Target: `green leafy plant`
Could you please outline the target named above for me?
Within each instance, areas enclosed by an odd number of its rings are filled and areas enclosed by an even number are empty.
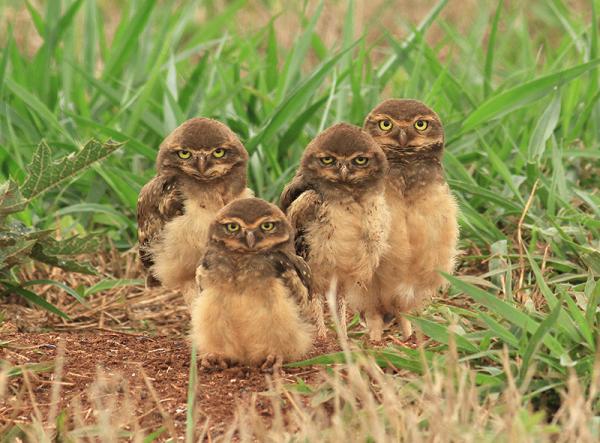
[[[54,229],[39,229],[27,225],[16,217],[31,201],[45,192],[62,184],[89,168],[96,162],[105,158],[118,148],[120,144],[110,141],[102,143],[91,139],[80,151],[53,161],[50,147],[43,140],[39,145],[27,170],[28,176],[20,186],[11,179],[0,185],[0,285],[5,288],[1,295],[14,292],[52,312],[65,317],[64,313],[40,297],[25,288],[28,282],[19,282],[12,271],[17,266],[25,262],[33,260],[70,271],[94,275],[95,271],[89,264],[71,258],[74,256],[96,252],[100,246],[100,239],[94,235],[75,236],[59,240],[53,237]]]

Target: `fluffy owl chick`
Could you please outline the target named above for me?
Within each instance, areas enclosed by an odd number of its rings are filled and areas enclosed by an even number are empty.
[[[138,230],[140,257],[144,266],[151,271],[147,282],[149,286],[161,284],[168,288],[179,289],[189,296],[195,286],[195,270],[203,254],[209,226],[215,214],[225,205],[236,198],[251,196],[252,192],[246,188],[246,170],[248,155],[243,145],[232,131],[222,123],[208,118],[194,118],[185,122],[173,131],[161,144],[157,159],[157,175],[141,189],[138,201]]]
[[[390,164],[390,169],[386,179],[386,199],[389,205],[397,235],[390,236],[390,250],[384,257],[376,273],[374,290],[379,292],[376,298],[382,302],[382,313],[396,315],[409,311],[430,299],[445,282],[439,271],[452,272],[457,252],[458,227],[457,220],[457,205],[445,180],[441,161],[444,147],[444,131],[441,121],[435,112],[419,101],[391,99],[383,102],[373,109],[365,119],[364,128],[383,149]],[[405,338],[411,335],[413,329],[407,319],[399,318]],[[372,338],[381,339],[381,331],[372,331]]]
[[[384,197],[384,178],[388,168],[386,157],[382,150],[366,132],[357,126],[341,123],[327,129],[316,137],[306,148],[298,172],[282,194],[280,204],[287,214],[295,230],[297,253],[306,259],[312,271],[315,293],[322,300],[333,280],[337,281],[337,291],[342,308],[342,327],[345,328],[345,300],[348,296],[351,303],[363,299],[367,288],[387,246],[387,239],[390,226],[390,216]],[[321,337],[326,332],[322,320],[318,326]]]
[[[210,366],[216,363],[221,366],[232,363],[267,366],[301,357],[311,348],[313,328],[309,321],[310,315],[310,271],[304,260],[295,254],[293,231],[284,214],[276,206],[256,198],[235,200],[220,211],[211,225],[206,253],[196,273],[200,294],[193,300],[191,340],[201,356],[203,366]]]

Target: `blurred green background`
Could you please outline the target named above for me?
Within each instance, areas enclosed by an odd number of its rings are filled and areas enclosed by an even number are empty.
[[[35,146],[44,138],[57,156],[74,151],[90,138],[126,141],[126,146],[101,165],[58,191],[48,194],[19,216],[28,222],[69,231],[103,231],[122,249],[135,243],[135,204],[139,189],[153,175],[156,150],[163,137],[186,118],[201,115],[222,119],[237,132],[251,153],[250,184],[264,198],[274,200],[294,170],[305,144],[323,128],[340,120],[360,124],[371,107],[386,97],[411,97],[423,100],[440,114],[448,130],[446,164],[450,181],[461,203],[463,244],[489,252],[489,246],[510,236],[535,180],[541,180],[540,191],[527,219],[548,242],[560,241],[563,234],[576,244],[597,241],[599,198],[597,194],[599,149],[598,24],[590,2],[538,1],[477,2],[345,1],[321,2],[242,1],[204,2],[77,0],[26,2],[3,0],[0,7],[0,179],[11,177],[21,181]],[[553,224],[570,226],[560,235]],[[557,247],[561,257],[570,250]]]

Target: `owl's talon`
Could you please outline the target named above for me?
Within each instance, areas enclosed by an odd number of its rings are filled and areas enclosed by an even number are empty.
[[[227,369],[234,364],[228,359],[218,354],[210,353],[201,358],[200,367],[206,371],[215,370],[220,370]]]
[[[277,356],[273,354],[269,354],[260,367],[262,372],[274,373],[280,371],[282,366],[283,360],[281,356]]]
[[[155,277],[151,274],[147,274],[146,277],[145,281],[145,285],[146,289],[156,288],[161,286],[161,282]]]

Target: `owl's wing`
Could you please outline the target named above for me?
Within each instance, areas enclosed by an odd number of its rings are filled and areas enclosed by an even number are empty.
[[[151,244],[158,238],[164,226],[168,221],[177,216],[183,214],[184,208],[184,204],[183,197],[178,190],[176,177],[160,176],[155,177],[143,187],[138,198],[137,209],[139,252],[140,258],[145,268],[150,268],[153,264],[153,259],[150,249]]]
[[[281,195],[279,205],[283,212],[287,212],[288,209],[293,202],[303,193],[308,190],[312,189],[311,184],[301,175],[296,175],[289,184],[286,185]]]
[[[313,221],[317,219],[319,210],[323,202],[320,194],[314,190],[309,189],[301,193],[289,206],[286,213],[294,230],[295,238],[295,249],[297,254],[306,260],[310,253],[309,244],[306,238],[306,226]]]
[[[312,284],[312,277],[310,269],[306,262],[300,257],[290,251],[278,251],[269,255],[269,259],[272,260],[273,264],[278,276],[283,282],[299,305],[305,308],[312,298],[313,293]]]

